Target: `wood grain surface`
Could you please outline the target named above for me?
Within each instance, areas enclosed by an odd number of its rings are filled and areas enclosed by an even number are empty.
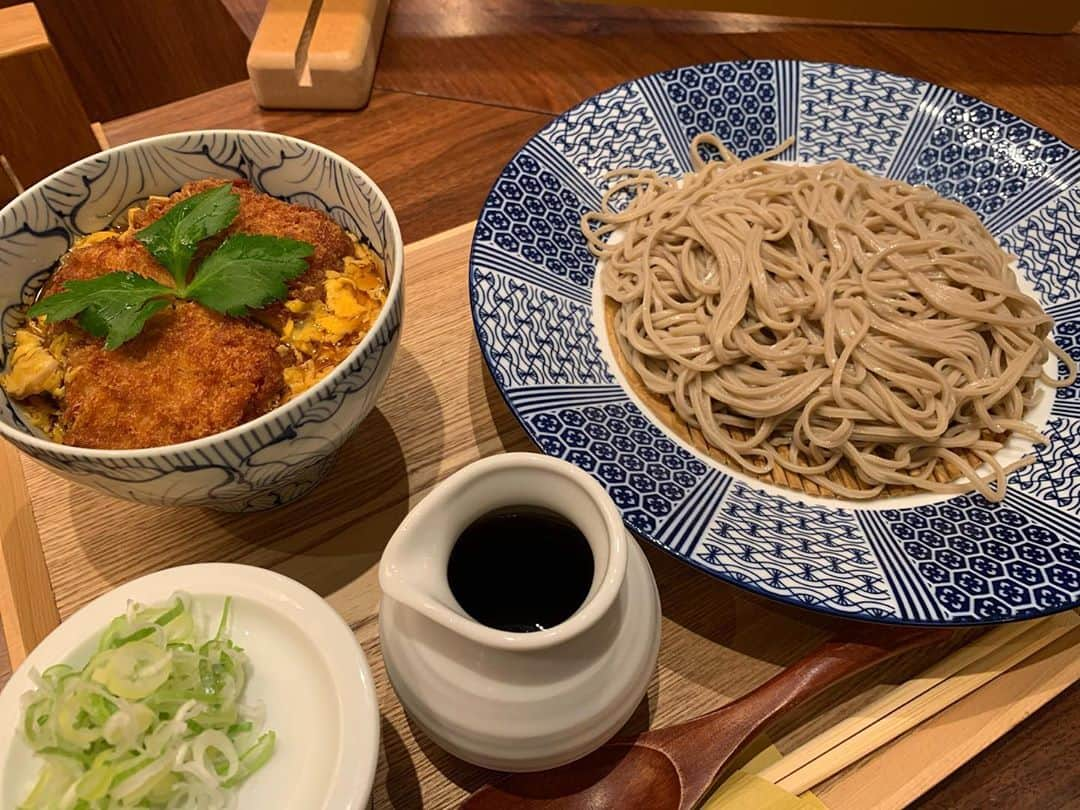
[[[149,571],[195,561],[218,560],[266,566],[299,580],[325,596],[355,632],[372,666],[383,717],[383,753],[376,782],[375,808],[450,807],[491,776],[442,752],[412,727],[389,687],[379,648],[377,564],[383,547],[404,515],[442,478],[479,457],[507,450],[530,450],[531,444],[506,407],[483,366],[469,320],[466,284],[447,282],[465,268],[471,225],[410,245],[406,250],[406,308],[402,345],[378,407],[344,448],[325,482],[299,502],[271,512],[244,515],[135,505],[99,494],[62,479],[27,458],[23,462],[48,569],[61,616],[66,617],[95,596]],[[844,621],[772,603],[693,572],[665,553],[649,546],[645,550],[657,578],[664,613],[660,662],[645,699],[625,730],[629,733],[686,720],[751,690],[833,634],[846,632]],[[770,733],[781,751],[790,750],[871,702],[980,631],[958,631],[943,645],[910,653],[836,686],[796,710]],[[900,807],[945,774],[935,757],[923,760],[906,753],[906,768],[920,773],[922,781],[900,784],[887,796]],[[830,781],[833,810],[862,810],[861,798],[875,789],[856,773],[857,785],[847,783],[844,772]],[[1007,714],[1023,692],[1014,690],[990,698],[992,715]],[[995,725],[992,730],[970,735],[969,746],[987,745],[1003,731]],[[873,631],[885,643],[892,629],[882,626]]]
[[[107,124],[111,142],[198,127],[239,126],[277,130],[316,141],[360,164],[388,192],[409,242],[474,218],[492,180],[509,156],[554,113],[600,88],[651,70],[710,59],[768,57],[824,58],[896,70],[971,92],[1034,121],[1076,145],[1080,137],[1080,38],[913,31],[817,24],[755,17],[627,8],[601,10],[560,3],[394,0],[371,105],[359,114],[259,111],[246,84],[238,84]],[[53,580],[65,616],[95,593],[145,571],[189,560],[229,559],[272,566],[315,587],[351,619],[369,657],[377,651],[375,565],[382,545],[405,512],[438,478],[483,453],[531,447],[490,382],[476,350],[465,304],[464,265],[424,279],[409,275],[405,342],[379,407],[345,450],[330,480],[298,506],[246,520],[200,511],[129,508],[103,498],[87,510],[84,492],[27,463],[28,478],[49,494],[36,508],[49,554],[71,561]],[[699,575],[654,549],[646,549],[660,586],[665,613],[663,665],[631,727],[642,729],[648,719],[676,720],[698,713],[709,699],[723,701],[750,689],[826,636],[835,623],[759,599]],[[921,800],[920,807],[1070,807],[1080,802],[1076,728],[1080,726],[1080,690],[1074,689]],[[378,805],[392,807],[439,806],[479,784],[483,775],[414,737],[376,664],[385,719]],[[798,744],[928,662],[914,655],[886,672],[873,671],[808,705],[776,734],[783,749]],[[137,541],[115,546],[116,523],[122,513]],[[245,21],[257,18],[258,0],[242,0]],[[419,299],[433,302],[421,316]],[[0,652],[0,683],[7,670]]]
[[[1030,35],[840,26],[775,18],[537,2],[527,0],[397,0],[388,25],[376,86],[556,113],[609,86],[645,73],[693,63],[726,59],[783,58],[841,62],[889,70],[944,85],[977,96],[1027,118],[1074,144],[1080,141],[1080,107],[1073,103],[1080,94],[1080,39],[1075,35]]]
[[[3,95],[0,116],[0,152],[23,188],[28,187],[56,169],[97,151],[89,119],[33,4],[28,2],[0,9],[0,87]],[[11,198],[0,188],[0,204]],[[0,171],[7,187],[7,176],[3,166]]]
[[[1047,696],[1057,694],[1080,676],[1080,657],[1077,653],[1080,633],[1075,630],[965,699],[960,701],[846,771],[814,789],[816,794],[831,808],[850,807],[899,810],[940,780],[934,772],[941,768],[956,769],[987,745],[987,740],[999,737],[1046,701]],[[1076,780],[1073,772],[1070,783],[1068,753],[1076,751],[1076,726],[1072,727],[1073,737],[1049,752],[1057,767],[1047,760],[1042,761],[1052,772],[1032,772],[1026,785],[1013,785],[1013,789],[989,792],[976,783],[970,795],[956,792],[924,802],[923,807],[1018,808],[1068,808],[1077,806]]]
[[[0,448],[0,479],[5,483],[0,489],[0,582],[10,583],[10,587],[0,588],[0,618],[6,637],[11,639],[5,652],[14,666],[20,665],[30,650],[48,635],[59,622],[59,616],[28,487],[25,481],[21,454],[11,445],[4,443]]]
[[[982,810],[988,807],[1013,808],[1038,808],[1042,810],[1069,810],[1076,807],[1080,796],[1080,770],[1075,765],[1080,759],[1080,686],[1074,685],[1061,695],[932,790],[910,806],[919,810]]]

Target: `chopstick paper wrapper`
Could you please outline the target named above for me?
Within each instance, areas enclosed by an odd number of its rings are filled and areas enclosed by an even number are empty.
[[[759,776],[760,771],[782,760],[783,756],[779,750],[762,737],[758,743],[736,760],[737,770],[702,804],[702,810],[798,810],[825,810],[825,806],[810,793],[797,796]]]

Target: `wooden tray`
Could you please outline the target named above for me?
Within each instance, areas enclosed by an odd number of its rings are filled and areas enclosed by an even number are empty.
[[[239,516],[204,510],[140,506],[104,496],[63,480],[25,457],[5,474],[6,490],[22,467],[30,496],[30,507],[9,504],[8,515],[36,524],[41,549],[5,546],[0,558],[0,605],[14,666],[58,616],[67,617],[92,598],[139,575],[170,566],[199,561],[232,561],[268,567],[300,580],[322,594],[353,628],[372,665],[382,710],[382,751],[374,798],[375,808],[449,807],[489,776],[441,751],[411,726],[388,684],[379,648],[377,564],[382,547],[405,514],[437,481],[471,461],[496,452],[533,449],[488,376],[476,344],[469,311],[466,278],[471,223],[416,243],[406,249],[407,303],[403,342],[379,405],[344,448],[327,481],[301,501],[277,511]],[[753,596],[690,569],[651,546],[645,550],[656,574],[665,614],[659,668],[629,731],[690,717],[742,694],[812,648],[831,632],[836,622]],[[1080,677],[1080,633],[1075,631],[898,740],[816,788],[815,793],[833,810],[902,807]],[[920,670],[942,654],[941,648],[910,654],[849,682],[813,702],[771,735],[778,748],[787,752]],[[957,646],[979,631],[957,632]],[[15,535],[10,525],[0,527],[9,538]]]

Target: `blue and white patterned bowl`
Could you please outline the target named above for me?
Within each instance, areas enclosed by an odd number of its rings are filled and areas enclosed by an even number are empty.
[[[372,408],[389,372],[398,343],[403,307],[403,248],[398,224],[387,200],[376,184],[353,164],[317,145],[282,135],[264,132],[222,130],[172,134],[134,142],[85,158],[38,183],[0,211],[0,307],[2,314],[4,364],[25,303],[31,302],[57,260],[78,236],[108,227],[118,215],[150,195],[168,195],[188,181],[209,177],[247,178],[258,191],[327,212],[339,225],[367,239],[385,262],[389,279],[389,297],[373,329],[336,369],[305,394],[259,418],[228,431],[192,442],[136,451],[92,450],[65,446],[34,435],[5,396],[0,401],[0,433],[20,449],[67,478],[120,497],[151,504],[207,506],[232,511],[260,510],[281,505],[309,491],[327,470],[335,452]]]
[[[842,158],[873,172],[931,186],[973,208],[1005,247],[1016,255],[1027,284],[1057,321],[1055,340],[1080,361],[1080,153],[1052,135],[990,104],[916,79],[844,65],[782,61],[741,61],[699,65],[647,76],[596,95],[558,117],[521,148],[497,179],[478,219],[470,262],[471,303],[478,339],[494,379],[525,429],[544,451],[577,464],[603,482],[633,531],[709,574],[773,598],[843,616],[897,623],[957,624],[1007,621],[1065,610],[1080,603],[1080,385],[1048,394],[1043,408],[1033,415],[1051,439],[1033,465],[1011,476],[1005,502],[994,505],[977,496],[913,496],[862,505],[796,494],[741,475],[692,449],[650,416],[624,383],[607,345],[592,258],[577,225],[582,213],[599,205],[605,171],[622,166],[649,167],[671,175],[689,171],[688,146],[695,134],[713,131],[743,158],[794,138],[783,159],[813,162]]]

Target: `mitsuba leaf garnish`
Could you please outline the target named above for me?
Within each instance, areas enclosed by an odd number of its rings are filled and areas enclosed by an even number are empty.
[[[176,299],[188,299],[226,315],[239,316],[283,298],[288,294],[287,282],[306,271],[313,247],[305,242],[265,235],[234,234],[202,261],[189,281],[189,271],[200,242],[221,232],[235,219],[239,208],[239,197],[228,183],[193,196],[173,206],[165,215],[134,235],[171,274],[176,284],[172,288],[149,278],[126,271],[117,271],[89,280],[66,281],[62,291],[39,300],[28,311],[28,317],[44,316],[50,323],[75,318],[88,333],[105,339],[105,349],[113,350],[140,333],[148,319]]]
[[[307,268],[306,260],[314,251],[310,244],[290,239],[261,235],[237,234],[229,238],[200,265],[198,272],[187,288],[186,297],[224,314],[236,316],[246,315],[249,308],[258,308],[285,297],[288,289],[285,282],[303,273]]]
[[[137,232],[134,237],[144,245],[154,258],[171,272],[178,289],[183,289],[187,282],[188,269],[201,241],[227,228],[235,218],[239,210],[239,196],[232,191],[231,184],[226,183],[204,192],[192,196],[178,203],[159,219]]]
[[[52,323],[78,316],[79,324],[92,335],[105,338],[105,349],[115,349],[139,333],[146,321],[155,313],[166,306],[176,291],[149,278],[130,272],[113,272],[103,276],[88,280],[71,280],[66,283],[63,291],[39,300],[27,311],[30,317],[44,316]]]

